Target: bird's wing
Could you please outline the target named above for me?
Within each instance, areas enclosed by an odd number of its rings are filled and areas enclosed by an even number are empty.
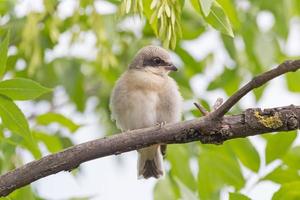
[[[159,123],[172,123],[179,122],[181,118],[182,106],[182,98],[179,92],[176,82],[172,79],[170,77],[164,89],[159,95],[159,103],[157,107],[157,118]]]
[[[137,90],[131,91],[125,91],[115,92],[111,102],[112,117],[115,119],[118,127],[125,131],[135,129],[149,127],[154,125],[157,123],[156,106],[158,97],[156,93]]]

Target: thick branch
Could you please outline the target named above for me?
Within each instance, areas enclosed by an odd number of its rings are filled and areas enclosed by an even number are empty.
[[[243,87],[215,111],[202,118],[173,124],[168,124],[162,127],[154,127],[135,130],[105,138],[99,139],[73,146],[61,152],[46,156],[39,160],[31,162],[21,167],[0,176],[0,196],[5,196],[17,189],[33,182],[39,179],[61,171],[69,171],[79,166],[82,163],[94,159],[139,149],[155,144],[165,144],[186,143],[194,141],[200,141],[203,143],[221,143],[226,140],[272,132],[295,130],[299,129],[300,123],[300,106],[291,106],[261,110],[259,109],[249,109],[238,115],[223,116],[240,99],[250,91],[255,88],[278,76],[290,71],[295,71],[300,68],[300,60],[296,61],[289,61],[282,64],[276,68],[255,78]]]
[[[300,119],[300,106],[290,106],[286,107],[267,109],[262,111],[259,109],[249,109],[238,115],[225,116],[221,121],[215,121],[208,117],[172,124],[168,124],[162,127],[154,127],[135,130],[105,138],[95,140],[77,145],[58,153],[46,156],[39,160],[31,162],[21,167],[0,176],[0,196],[5,196],[17,189],[33,182],[39,179],[61,171],[69,171],[79,166],[82,163],[94,159],[135,150],[155,144],[165,144],[186,143],[194,141],[200,141],[203,143],[219,143],[229,139],[238,138],[261,134],[271,132],[294,130],[299,129]]]

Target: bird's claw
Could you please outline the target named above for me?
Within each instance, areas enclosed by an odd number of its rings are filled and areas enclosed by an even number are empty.
[[[160,128],[161,128],[168,123],[165,121],[162,122],[158,122],[156,125]]]

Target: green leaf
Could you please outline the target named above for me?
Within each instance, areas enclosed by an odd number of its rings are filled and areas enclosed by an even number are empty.
[[[225,143],[222,147],[218,147],[207,145],[202,149],[198,159],[199,163],[198,184],[198,189],[200,198],[204,200],[219,199],[220,191],[225,185],[229,185],[233,186],[237,189],[242,188],[245,183],[239,164],[234,154],[231,150],[230,146]]]
[[[266,85],[260,86],[260,87],[253,90],[253,92],[255,96],[256,101],[260,100],[260,99],[264,93],[265,89],[266,89],[268,84],[264,84]]]
[[[60,135],[62,134],[57,133],[57,134],[54,135],[56,136],[60,139],[61,145],[62,143],[63,149],[64,149],[68,148],[74,145],[74,144],[70,138],[71,137],[67,137]]]
[[[63,126],[67,128],[72,132],[75,132],[80,126],[75,123],[74,122],[63,115],[62,114],[49,112],[49,113],[44,114],[37,117],[36,119],[38,123],[44,125],[48,125],[52,123],[58,123]]]
[[[290,168],[286,166],[279,166],[273,171],[264,177],[263,180],[270,180],[277,183],[281,184],[289,182],[291,182],[295,181],[300,180],[300,176],[297,169]]]
[[[297,169],[300,169],[300,146],[296,146],[292,148],[291,148],[286,154],[283,158],[284,163],[288,165],[289,167]]]
[[[254,52],[257,58],[260,63],[260,65],[264,66],[264,67],[272,65],[276,59],[276,44],[273,39],[273,34],[271,33],[266,33],[262,34],[257,34],[254,40]]]
[[[286,79],[287,85],[289,90],[293,92],[300,92],[300,86],[299,82],[300,78],[300,71],[296,71],[298,72],[288,73],[287,73],[285,77]]]
[[[200,0],[190,0],[191,4],[195,10],[199,13],[201,13],[202,9],[201,11],[200,2]]]
[[[181,8],[184,6],[185,0],[179,0],[179,1]]]
[[[16,134],[12,134],[10,137],[2,138],[1,139],[1,140],[5,145],[6,146],[2,149],[5,149],[5,153],[9,152],[9,150],[12,146],[14,148],[18,147],[21,147],[30,151],[34,157],[34,158],[38,159],[41,158],[42,155],[40,151],[36,142],[25,138],[20,135]]]
[[[228,145],[232,148],[234,152],[237,156],[238,158],[243,164],[244,165],[250,169],[256,172],[258,172],[260,165],[260,159],[259,155],[257,151],[249,140],[250,139],[244,138],[242,139],[236,139],[228,142]]]
[[[17,200],[15,199],[20,200],[41,200],[43,199],[37,196],[36,195],[32,190],[30,185],[28,186],[26,186],[14,191],[15,192],[13,192],[4,200]]]
[[[78,110],[82,112],[85,108],[85,104],[86,96],[84,88],[85,83],[84,81],[84,77],[81,71],[81,61],[74,59],[68,60],[60,59],[53,63],[55,68],[59,73],[60,79],[68,94],[71,99],[75,104]]]
[[[215,1],[211,7],[211,10],[208,16],[205,18],[208,23],[213,27],[218,30],[227,35],[234,37],[234,35],[231,24],[222,7],[216,2]]]
[[[241,79],[237,68],[231,69],[225,68],[223,73],[220,75],[208,85],[207,90],[211,90],[223,88],[225,91],[227,95],[232,95],[239,87]],[[231,78],[234,77],[236,78]]]
[[[203,11],[204,9],[202,6],[203,3],[200,3],[201,0],[191,0],[191,3],[195,10],[203,16],[206,22],[216,29],[229,36],[234,37],[234,35],[231,24],[229,19],[225,13],[222,7],[218,2],[214,1],[210,7],[210,11],[208,16],[207,17]]]
[[[20,142],[17,144],[24,148],[30,151],[32,155],[33,155],[35,159],[40,159],[42,156],[42,154],[38,146],[38,144],[36,140],[35,139],[35,138],[30,140],[30,141],[25,138],[23,138],[25,139]]]
[[[14,100],[27,100],[34,99],[38,97],[43,94],[51,91],[51,89],[42,86],[38,83],[29,79],[19,78],[14,78],[16,79],[11,79],[0,82],[0,94],[4,95]]]
[[[296,137],[297,137],[297,135],[296,131],[292,131],[292,132],[287,133],[271,134],[265,136],[267,143],[265,154],[266,154],[266,163],[269,163],[276,159],[279,159],[288,151]]]
[[[184,200],[198,200],[198,198],[194,192],[190,190],[187,186],[182,183],[179,178],[175,177],[175,181],[179,187],[181,196],[181,198],[179,199]]]
[[[167,158],[171,164],[171,168],[170,173],[173,177],[177,177],[188,187],[192,190],[196,190],[196,181],[191,171],[189,163],[190,159],[190,153],[188,150],[186,145],[170,145],[169,147],[168,145]]]
[[[200,73],[203,71],[203,65],[199,62],[196,61],[194,57],[189,54],[186,50],[179,46],[177,46],[175,50],[175,51],[180,57],[184,63],[184,74],[186,74],[186,77],[190,79],[191,78],[195,75],[195,74]],[[189,80],[184,80],[184,78],[182,77],[178,77],[178,81],[183,83],[184,85],[184,81],[185,82]],[[180,76],[181,75],[175,74],[176,75]],[[187,85],[188,86],[189,86],[188,82]]]
[[[276,192],[274,194],[272,198],[272,200],[295,200],[300,199],[300,189],[299,191],[300,185],[300,181],[294,181],[296,182],[287,183],[282,185],[280,189]]]
[[[31,134],[28,123],[23,113],[22,112],[12,100],[2,95],[0,95],[0,115],[3,123],[5,127],[6,127],[11,131],[20,135],[27,139],[29,142],[31,139]]]
[[[3,41],[0,45],[0,79],[2,78],[5,72],[6,67],[7,55],[9,40],[9,33],[8,33]]]
[[[240,20],[239,20],[237,8],[234,1],[230,0],[217,0],[217,1],[222,7],[229,19],[229,20],[233,26],[234,27],[238,30],[240,27]]]
[[[159,200],[163,199],[168,200],[178,199],[178,198],[174,192],[174,187],[168,175],[165,175],[167,176],[163,179],[160,179],[157,183],[154,188],[154,200]]]
[[[229,200],[250,200],[250,198],[240,193],[229,193]]]
[[[213,4],[213,2],[216,0],[199,0],[201,7],[202,10],[206,18],[210,13],[211,9],[211,8]]]
[[[14,134],[18,134],[21,138],[17,144],[29,150],[36,159],[40,158],[41,157],[41,153],[36,142],[32,136],[31,132],[30,131],[28,123],[23,113],[22,112],[12,100],[7,97],[0,95],[0,116],[2,120],[3,125],[7,128]]]
[[[52,135],[41,132],[34,132],[34,135],[37,140],[41,141],[45,144],[47,148],[51,153],[55,153],[63,149],[61,142],[58,136],[56,135]]]
[[[199,17],[195,17],[195,13],[190,11],[191,10],[185,10],[185,8],[182,12],[181,16],[181,20],[187,22],[185,23],[181,23],[182,30],[185,30],[182,32],[182,36],[181,40],[190,40],[198,38],[205,30],[206,21],[205,23],[204,19],[199,19]],[[177,44],[176,49],[180,46],[178,45]],[[197,27],[197,29],[194,28]]]
[[[234,40],[235,39],[227,35],[222,34],[221,36],[224,46],[225,47],[227,52],[234,61],[235,58],[236,60],[238,56],[237,56],[239,52],[237,52],[237,50],[235,46]]]

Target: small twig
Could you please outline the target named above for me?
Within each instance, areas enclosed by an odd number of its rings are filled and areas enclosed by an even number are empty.
[[[206,116],[210,114],[210,112],[205,109],[202,105],[195,102],[194,103],[194,104],[204,117],[205,116]],[[223,103],[223,99],[221,98],[217,98],[217,99],[213,106],[212,111],[214,111],[219,108],[222,104]]]
[[[277,67],[260,75],[255,77],[248,83],[231,96],[229,99],[216,110],[209,114],[212,119],[219,118],[223,117],[237,102],[249,92],[252,90],[261,86],[267,82],[279,76],[288,72],[297,71],[300,67],[300,60],[296,60],[292,61],[287,61],[281,64]]]
[[[223,98],[217,98],[217,99],[213,106],[213,111],[217,110],[223,103]]]
[[[207,116],[209,113],[206,109],[199,104],[195,102],[194,103],[194,104],[201,113],[203,116]]]

